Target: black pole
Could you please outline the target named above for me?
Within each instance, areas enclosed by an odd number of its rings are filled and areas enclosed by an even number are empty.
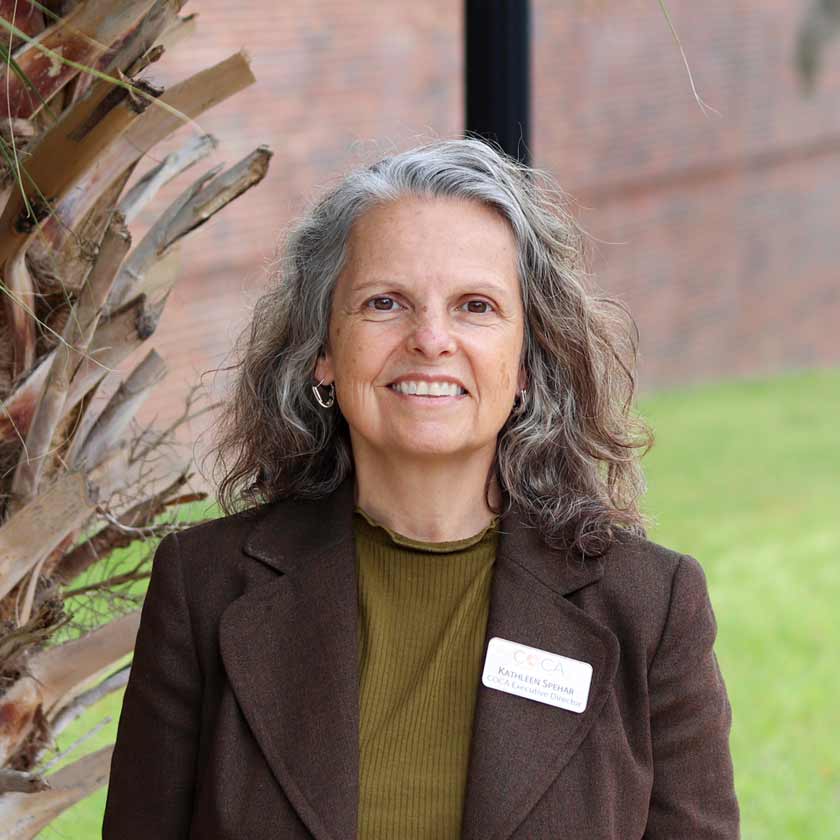
[[[526,164],[530,164],[530,0],[465,0],[465,82],[466,114],[465,135],[482,137],[497,142],[505,152]]]

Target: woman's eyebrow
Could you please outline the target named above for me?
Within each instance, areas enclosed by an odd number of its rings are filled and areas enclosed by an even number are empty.
[[[364,281],[351,287],[350,293],[353,295],[360,294],[370,289],[387,287],[389,289],[411,295],[413,289],[399,280],[392,278],[377,278]],[[500,285],[483,278],[475,281],[465,280],[458,284],[473,292],[481,292],[499,297],[505,297],[510,294],[510,290]]]
[[[407,287],[399,281],[391,278],[374,278],[358,284],[351,287],[351,294],[357,294],[370,289],[379,288],[386,286],[393,289],[403,291],[410,291]]]

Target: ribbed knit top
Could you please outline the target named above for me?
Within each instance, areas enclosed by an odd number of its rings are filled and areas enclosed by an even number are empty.
[[[454,542],[422,542],[406,537],[378,524],[357,507],[353,516],[359,596],[360,758],[359,840],[458,840],[460,833],[476,694],[480,678],[492,575],[498,540],[498,518],[475,536]]]

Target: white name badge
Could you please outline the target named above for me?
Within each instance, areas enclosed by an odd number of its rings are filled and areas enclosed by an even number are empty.
[[[588,663],[493,636],[489,641],[482,679],[483,685],[495,689],[578,713],[582,713],[586,708],[593,669]]]

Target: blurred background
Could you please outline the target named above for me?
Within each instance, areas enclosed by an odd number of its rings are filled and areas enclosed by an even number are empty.
[[[529,98],[518,151],[556,178],[588,234],[593,284],[627,303],[640,329],[639,410],[653,425],[658,441],[645,460],[650,488],[644,506],[654,521],[651,539],[699,558],[706,571],[719,625],[717,651],[734,710],[732,741],[745,838],[840,839],[839,597],[840,593],[840,337],[840,33],[840,4],[834,0],[668,0],[667,6],[705,108],[697,101],[678,45],[658,0],[531,0],[527,25]],[[258,83],[200,118],[201,128],[223,139],[212,160],[234,162],[263,142],[275,152],[270,173],[257,189],[213,219],[181,251],[181,275],[158,328],[156,346],[171,366],[169,376],[141,410],[140,419],[174,419],[182,410],[184,392],[201,377],[211,399],[224,398],[225,378],[212,370],[231,362],[231,348],[269,274],[269,263],[286,226],[334,179],[354,166],[437,137],[460,137],[465,130],[467,8],[483,5],[430,0],[408,4],[366,0],[290,0],[286,2],[201,0],[184,10],[197,13],[198,35],[148,69],[149,78],[163,84],[246,49]],[[41,834],[49,838],[98,836],[104,789]],[[199,459],[212,438],[212,413],[180,429]],[[501,27],[496,61],[505,62],[517,36]],[[114,697],[112,724],[97,737],[113,739],[121,697]],[[160,195],[162,207],[181,187]]]
[[[641,331],[640,385],[643,389],[829,365],[840,359],[835,316],[840,306],[837,224],[840,217],[840,42],[830,39],[832,0],[710,0],[701,4],[669,0],[667,7],[686,52],[699,94],[717,113],[705,111],[696,103],[680,53],[657,0],[531,0],[531,119],[529,148],[532,164],[549,171],[577,205],[578,215],[590,235],[591,264],[599,285],[627,301]],[[200,126],[223,140],[215,155],[219,162],[237,160],[260,141],[276,153],[267,179],[245,200],[210,221],[204,233],[183,244],[182,275],[158,330],[158,347],[177,346],[181,360],[158,397],[161,408],[200,372],[218,365],[247,319],[249,302],[266,278],[264,269],[285,227],[329,181],[353,166],[434,137],[457,137],[465,130],[465,16],[463,3],[435,0],[407,4],[313,0],[277,4],[244,0],[236,5],[206,0],[185,7],[198,14],[199,35],[148,69],[149,77],[164,84],[245,48],[258,83],[202,117]],[[802,73],[797,46],[814,23],[826,39],[812,38],[817,72]]]

